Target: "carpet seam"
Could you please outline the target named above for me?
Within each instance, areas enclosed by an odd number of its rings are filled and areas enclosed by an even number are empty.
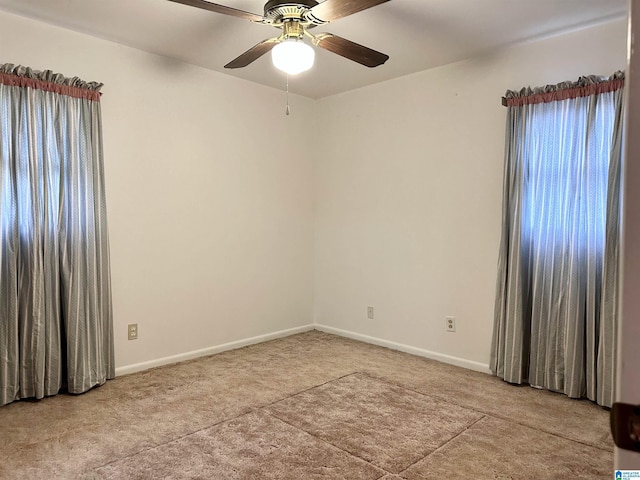
[[[484,414],[483,416],[469,424],[463,429],[451,438],[440,445],[435,449],[421,458],[417,460],[408,466],[403,470],[396,475],[400,475],[405,472],[410,468],[420,462],[442,449],[454,440],[460,436],[481,421],[488,417]]]
[[[274,401],[257,407],[251,407],[259,410],[268,407],[301,394],[326,385],[333,382],[337,381],[350,376],[360,374],[361,372],[356,371],[346,374],[316,385],[306,388]]]
[[[136,452],[122,456],[115,460],[106,463],[92,469],[94,471],[113,464],[123,460],[128,459],[143,453],[152,451],[172,443],[185,439],[210,428],[212,428],[227,422],[238,419],[243,416],[253,412],[249,410],[245,412],[211,424],[188,433],[174,438],[164,442],[144,448]]]
[[[319,437],[312,433],[281,418],[275,414],[265,411],[264,414],[284,423],[297,430],[307,434],[319,441],[350,456],[368,464],[373,467],[384,472],[380,478],[381,478],[388,474],[397,475],[396,473],[388,471],[384,468],[374,464],[365,459],[354,454],[342,448],[341,447]]]
[[[363,374],[375,379],[413,392],[425,396],[439,400],[446,403],[450,403],[459,407],[474,411],[483,415],[497,419],[510,422],[510,423],[522,426],[551,435],[561,439],[573,442],[582,445],[591,447],[606,452],[613,453],[612,449],[604,447],[587,442],[564,436],[552,431],[546,430],[542,428],[534,427],[528,424],[514,420],[512,418],[495,414],[475,407],[462,404],[444,397],[419,391],[412,388],[389,380],[385,378],[381,378],[370,372],[362,372]]]
[[[315,434],[282,418],[275,413],[265,411],[264,413],[290,426],[311,436],[316,439],[341,451],[355,458],[357,458],[385,472],[391,475],[399,475],[404,472],[413,465],[424,459],[447,444],[483,419],[488,416],[481,412],[475,412],[483,415],[472,422],[448,440],[434,450],[422,456],[405,468],[398,472],[392,472],[378,465],[376,465],[361,457],[354,454],[335,444],[315,435]],[[341,376],[314,387],[304,390],[298,393],[303,393],[353,375],[362,375],[370,379],[388,386],[400,388],[409,392],[425,397],[429,396],[373,376],[363,371],[355,371],[349,374]],[[274,402],[261,408],[266,408],[278,402]],[[453,403],[439,399],[444,403]],[[283,400],[296,396],[296,394],[288,397]]]
[[[376,480],[378,480],[389,474],[395,474],[383,468],[370,462],[365,459],[354,454],[344,449],[339,446],[327,441],[300,427],[295,425],[271,412],[265,410],[268,408],[278,403],[315,389],[354,375],[362,374],[366,374],[360,371],[353,371],[347,374],[342,375],[327,381],[305,389],[273,402],[267,404],[257,408],[253,411],[259,411],[264,410],[262,413],[284,423],[297,430],[307,434],[313,438],[352,457],[364,462],[373,467],[383,472],[381,476]]]
[[[349,376],[361,373],[356,371],[332,379],[299,391],[262,405],[248,407],[247,411],[231,417],[226,418],[190,432],[158,444],[147,447],[140,450],[120,457],[110,462],[95,467],[89,471],[94,471],[108,466],[123,460],[131,458],[142,453],[149,452],[161,447],[181,440],[192,436],[207,429],[215,427],[227,422],[238,419],[250,413],[254,413],[264,409],[277,403],[286,400],[295,396],[325,385]],[[289,425],[314,437],[322,440],[306,431],[289,424]],[[265,411],[263,413],[286,423],[281,419]],[[367,461],[351,454],[348,454],[365,462]],[[368,462],[366,462],[377,468],[380,468]],[[335,445],[329,444],[337,448]]]

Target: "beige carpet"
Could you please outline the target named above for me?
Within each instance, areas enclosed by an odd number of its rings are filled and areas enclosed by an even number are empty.
[[[613,472],[613,445],[608,432],[608,412],[590,402],[571,400],[559,394],[508,385],[494,377],[315,331],[220,354],[117,378],[81,396],[60,395],[37,402],[19,402],[0,408],[0,479],[8,479],[244,479],[478,479],[609,479]]]

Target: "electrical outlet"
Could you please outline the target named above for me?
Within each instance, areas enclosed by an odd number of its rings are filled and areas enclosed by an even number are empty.
[[[453,316],[447,316],[446,319],[446,331],[449,332],[456,332],[456,318]]]
[[[368,306],[367,309],[367,318],[370,319],[374,319],[374,307],[372,306]]]
[[[136,323],[134,324],[129,324],[128,327],[128,340],[134,340],[138,338],[138,324]]]

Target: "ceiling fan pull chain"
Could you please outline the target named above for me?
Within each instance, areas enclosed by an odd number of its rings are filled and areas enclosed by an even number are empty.
[[[289,96],[289,76],[287,73],[286,78],[286,108],[285,112],[287,116],[290,115]]]

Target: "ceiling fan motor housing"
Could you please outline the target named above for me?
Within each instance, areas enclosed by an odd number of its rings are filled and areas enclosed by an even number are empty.
[[[319,4],[314,0],[300,0],[293,2],[286,0],[269,0],[264,7],[264,18],[276,27],[286,22],[301,22],[308,24],[312,22],[306,16],[310,9]]]

